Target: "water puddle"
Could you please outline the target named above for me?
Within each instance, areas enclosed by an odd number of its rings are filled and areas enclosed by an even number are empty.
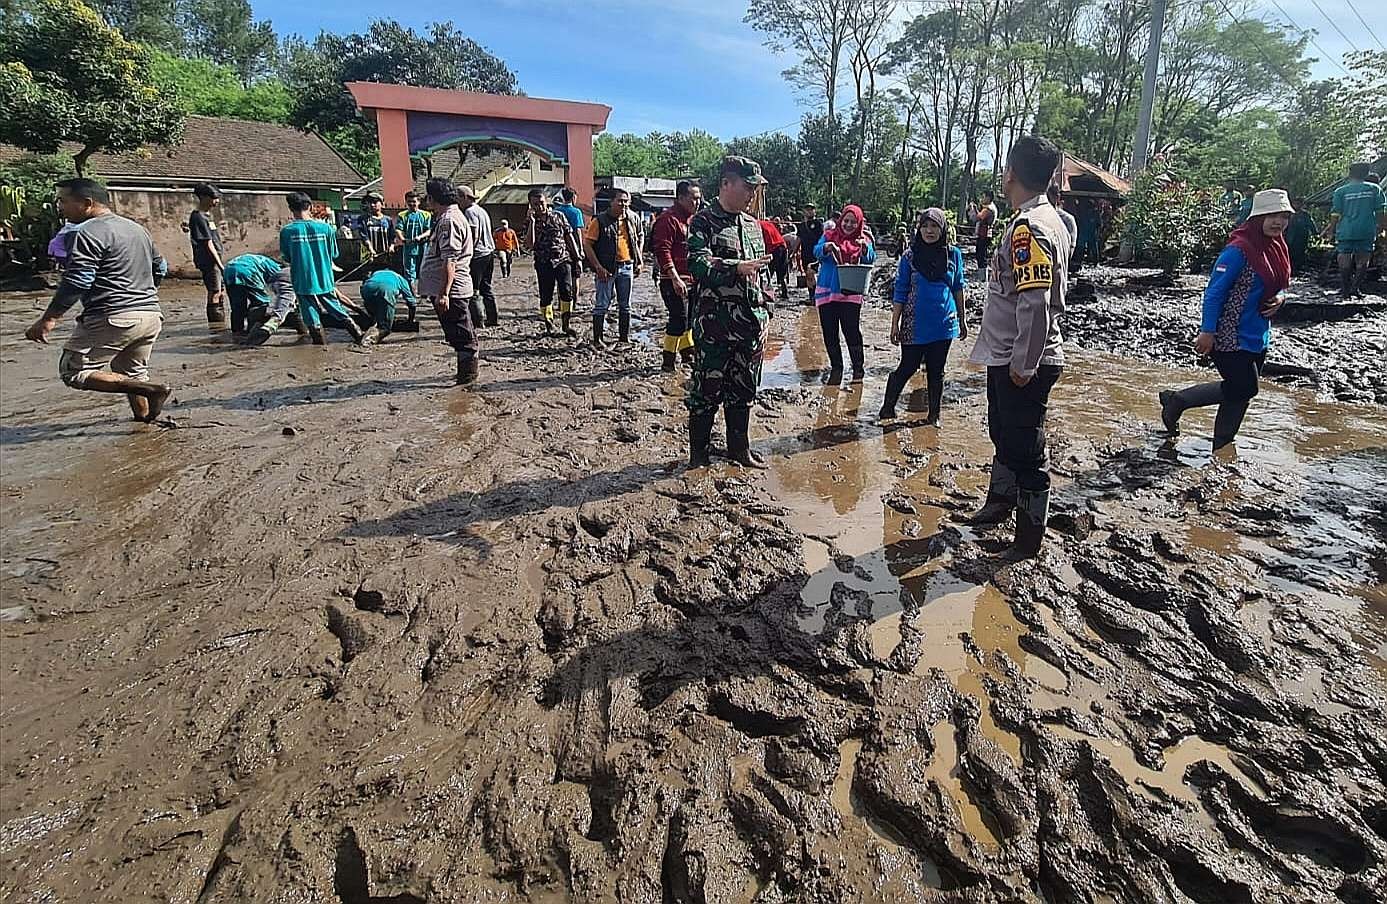
[[[965,789],[955,731],[955,726],[950,722],[946,721],[935,725],[931,732],[934,753],[926,769],[926,778],[934,780],[950,795],[961,817],[965,829],[972,838],[996,848],[1001,846],[1002,832],[994,817],[977,804]]]
[[[862,749],[862,740],[850,737],[839,745],[840,768],[830,791],[830,801],[842,818],[847,841],[876,850],[878,866],[886,868],[877,879],[879,889],[902,876],[889,874],[897,871],[913,860],[918,866],[924,882],[931,888],[943,888],[944,884],[937,865],[928,857],[912,849],[902,835],[890,826],[876,819],[868,813],[852,790],[852,783]]]
[[[1063,725],[1047,725],[1047,729],[1059,737],[1068,740],[1085,742],[1106,758],[1113,767],[1130,785],[1153,797],[1153,791],[1160,791],[1171,797],[1200,806],[1196,791],[1184,781],[1186,769],[1202,760],[1212,762],[1242,784],[1248,792],[1264,796],[1265,790],[1233,762],[1228,749],[1197,736],[1187,737],[1163,752],[1165,766],[1160,770],[1153,770],[1141,764],[1128,746],[1113,739],[1092,737]]]

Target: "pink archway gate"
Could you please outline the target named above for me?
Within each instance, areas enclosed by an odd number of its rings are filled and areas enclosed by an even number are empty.
[[[594,200],[592,143],[594,135],[605,128],[612,108],[600,104],[459,91],[369,82],[351,82],[346,85],[360,109],[376,111],[384,198],[388,206],[403,207],[405,193],[414,186],[410,158],[456,144],[477,141],[507,143],[524,147],[566,167],[569,185],[577,192],[581,203],[590,210]]]

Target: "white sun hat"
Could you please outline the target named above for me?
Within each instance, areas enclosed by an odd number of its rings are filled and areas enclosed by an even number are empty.
[[[1267,189],[1257,192],[1254,196],[1249,218],[1269,214],[1295,212],[1285,189]]]

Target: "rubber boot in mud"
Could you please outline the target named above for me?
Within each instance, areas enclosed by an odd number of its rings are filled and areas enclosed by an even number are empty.
[[[624,343],[629,342],[630,324],[630,312],[629,310],[619,312],[619,342]]]
[[[362,335],[359,343],[362,347],[379,343],[384,334],[380,331],[379,327],[373,325],[366,330]]]
[[[688,366],[692,366],[694,361],[694,348],[691,346],[681,350],[680,354],[682,363]]]
[[[850,346],[848,348],[850,359],[852,366],[852,376],[853,382],[862,382],[865,376],[865,358],[864,347],[860,345]]]
[[[270,317],[252,329],[248,336],[247,343],[252,346],[261,346],[281,327],[279,322],[275,317]]]
[[[882,407],[878,414],[879,420],[892,420],[897,417],[896,406],[906,381],[903,377],[899,379],[894,371],[888,378],[885,396]]]
[[[1021,489],[1018,494],[1016,529],[1013,544],[1004,554],[1004,559],[1011,562],[1034,558],[1038,555],[1043,543],[1048,512],[1049,494],[1048,490],[1038,492]]]
[[[479,373],[479,360],[474,356],[466,358],[459,356],[457,362],[456,384],[461,386],[472,384],[477,380]]]
[[[1161,420],[1167,434],[1174,436],[1179,434],[1179,420],[1184,408],[1180,405],[1177,392],[1165,390],[1158,393],[1158,397],[1161,408]]]
[[[662,371],[666,373],[671,373],[675,372],[676,366],[676,353],[669,351],[664,351],[662,354]]]
[[[689,421],[689,443],[690,451],[688,467],[691,469],[707,467],[710,463],[709,449],[711,440],[711,435],[716,414],[713,412],[704,414],[691,414]]]
[[[572,315],[568,312],[561,313],[561,327],[564,336],[572,338],[577,336],[576,331],[571,328],[571,319]]]
[[[592,323],[593,337],[593,345],[597,348],[605,348],[604,334],[605,320],[604,316],[594,315]]]
[[[973,526],[988,526],[999,524],[1007,519],[1016,506],[1018,488],[1014,472],[1000,461],[994,458],[987,497],[982,509],[963,520]]]
[[[724,413],[727,429],[727,445],[728,457],[735,463],[743,467],[759,470],[765,470],[767,466],[763,459],[750,449],[749,425],[750,419],[750,407],[724,406]]]
[[[364,344],[365,335],[360,327],[353,321],[353,320],[349,319],[344,322],[344,327],[356,345],[360,346]]]
[[[227,312],[225,306],[219,303],[208,303],[206,307],[206,314],[208,325],[221,325],[227,323]]]
[[[321,327],[314,328],[310,327],[307,331],[313,345],[325,345],[327,344],[325,335]]]

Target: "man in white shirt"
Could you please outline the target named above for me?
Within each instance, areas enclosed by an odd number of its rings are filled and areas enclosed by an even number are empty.
[[[492,285],[496,248],[490,216],[479,203],[472,188],[466,185],[458,188],[462,209],[471,226],[475,244],[470,266],[470,273],[474,289],[471,312],[475,325],[494,326],[498,325],[498,312]],[[482,306],[485,310],[483,318]]]

